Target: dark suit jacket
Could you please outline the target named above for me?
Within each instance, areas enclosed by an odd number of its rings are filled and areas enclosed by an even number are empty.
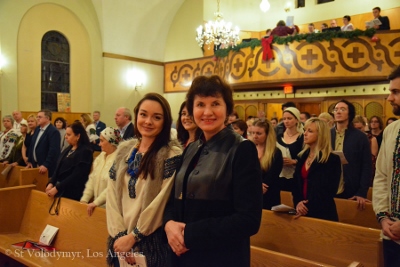
[[[134,137],[134,127],[132,122],[130,122],[130,123],[125,131],[124,135],[123,136],[123,140],[126,140]]]
[[[96,129],[96,135],[100,137],[100,133],[106,128],[106,124],[101,121],[100,120],[97,124]],[[101,151],[101,149],[99,145],[98,146],[100,139],[95,140],[96,144],[91,143],[93,144],[91,146],[93,150],[97,151]]]
[[[359,130],[351,126],[345,131],[343,147],[343,153],[349,164],[343,164],[343,173],[345,185],[344,186],[344,192],[338,197],[345,198],[349,198],[355,196],[366,198],[370,184],[372,172],[372,164],[371,149],[367,135]],[[332,149],[335,150],[336,128],[331,128],[331,139]]]
[[[37,162],[35,162],[33,154],[35,145],[38,135],[40,131],[40,127],[36,128],[31,141],[30,146],[28,150],[28,162],[32,163],[33,167],[37,167],[43,165],[48,169],[48,176],[51,178],[55,168],[56,162],[60,154],[60,145],[61,139],[59,131],[50,123],[39,140],[36,149],[36,154]]]
[[[297,161],[294,177],[296,184],[293,194],[294,204],[297,205],[301,200],[308,200],[306,206],[308,210],[307,216],[327,220],[338,221],[338,217],[334,198],[338,189],[341,172],[341,164],[339,156],[332,153],[330,155],[327,162],[323,163],[319,163],[315,159],[308,170],[307,183],[307,195],[306,199],[303,196],[303,187],[304,181],[301,174],[302,167],[306,161],[309,154],[309,149]]]
[[[89,146],[82,145],[78,147],[76,151],[71,154],[72,155],[67,156],[71,149],[71,145],[63,151],[58,159],[55,171],[50,182],[56,187],[58,191],[57,196],[61,196],[79,201],[83,194],[84,189],[91,169],[93,158],[92,153],[93,153]]]
[[[378,31],[379,30],[390,30],[390,22],[388,17],[386,16],[379,16],[378,18],[381,22],[383,24],[379,25]]]

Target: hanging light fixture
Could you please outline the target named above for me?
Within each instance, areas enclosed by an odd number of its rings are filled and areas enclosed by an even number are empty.
[[[237,42],[239,39],[239,33],[240,31],[238,27],[232,28],[232,23],[223,21],[223,15],[219,9],[220,5],[219,5],[221,1],[217,0],[217,12],[214,13],[215,17],[215,21],[210,21],[203,26],[201,24],[197,29],[197,35],[196,40],[201,48],[205,45],[203,44],[208,45],[208,49],[210,49],[210,44],[213,43],[216,49],[221,48],[226,48],[230,46],[236,46]]]
[[[260,4],[260,8],[264,13],[268,11],[270,8],[270,4],[268,0],[262,0]]]

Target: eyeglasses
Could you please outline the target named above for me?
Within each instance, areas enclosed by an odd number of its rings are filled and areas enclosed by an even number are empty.
[[[333,112],[335,112],[335,113],[339,111],[339,110],[343,112],[348,110],[346,109],[348,108],[342,107],[340,108],[334,108]]]

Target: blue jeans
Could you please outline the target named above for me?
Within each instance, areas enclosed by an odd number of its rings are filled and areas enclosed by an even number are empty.
[[[385,267],[389,267],[400,266],[400,245],[395,242],[391,240],[387,240],[383,239],[383,247],[384,265]]]

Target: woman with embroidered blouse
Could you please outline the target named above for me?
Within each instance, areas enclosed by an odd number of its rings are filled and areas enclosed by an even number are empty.
[[[81,198],[80,202],[87,204],[87,212],[90,217],[96,207],[100,207],[105,208],[106,200],[107,189],[107,185],[109,178],[109,171],[111,167],[114,162],[116,154],[115,152],[121,140],[120,134],[118,130],[111,127],[106,127],[100,134],[100,140],[99,145],[102,151],[96,158],[94,162],[92,167],[92,171],[89,176],[89,179],[85,186],[85,189]],[[92,202],[89,201],[93,198]]]
[[[9,156],[15,144],[21,135],[17,130],[13,129],[14,120],[12,116],[11,115],[7,115],[3,117],[3,126],[5,129],[4,131],[0,132],[0,161],[5,161]]]
[[[168,198],[173,186],[176,168],[178,164],[182,150],[177,140],[170,141],[170,135],[172,119],[170,107],[165,98],[156,93],[148,93],[139,102],[134,110],[135,116],[135,138],[120,143],[116,153],[115,162],[110,171],[110,178],[108,184],[106,206],[108,231],[110,235],[108,245],[108,265],[113,266],[128,266],[136,263],[132,252],[142,252],[146,258],[148,267],[166,266],[168,245],[165,238],[165,233],[162,228],[162,217]]]

